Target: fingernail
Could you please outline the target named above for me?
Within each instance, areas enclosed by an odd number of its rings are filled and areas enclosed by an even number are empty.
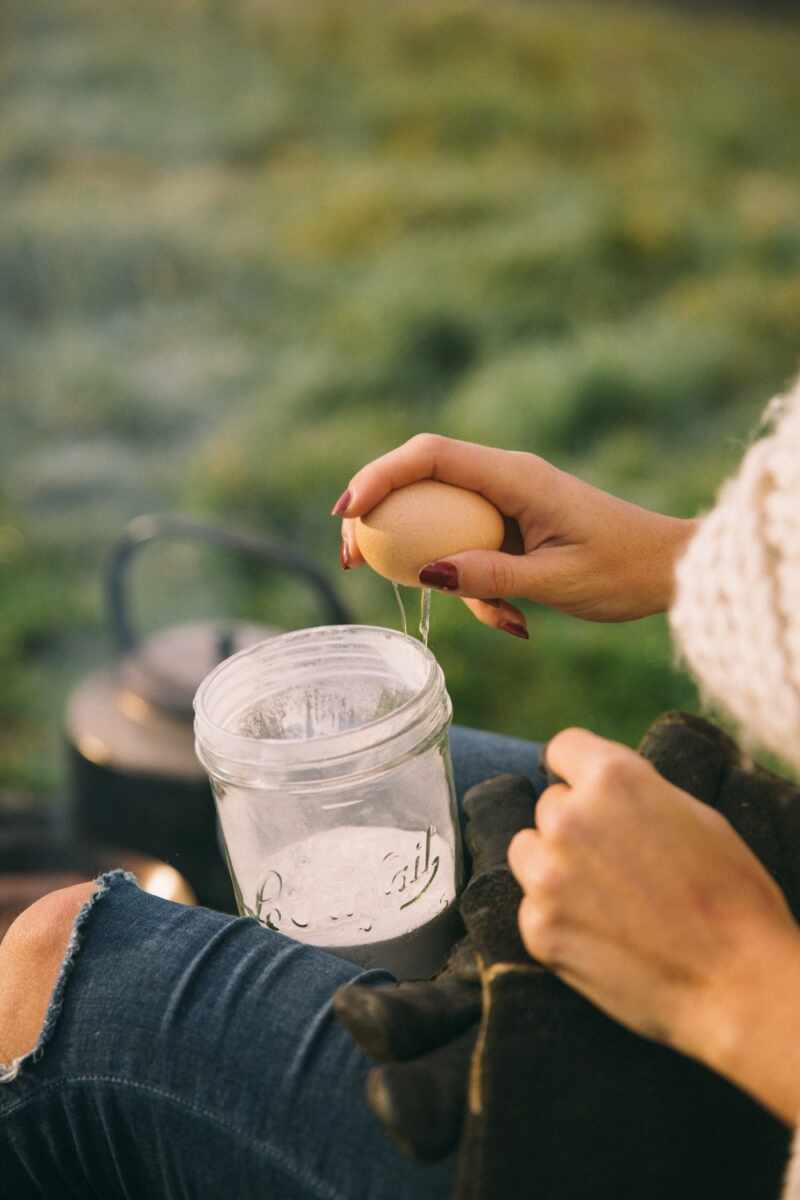
[[[348,546],[345,542],[340,542],[340,563],[343,570],[350,570],[350,554]]]
[[[516,637],[529,640],[529,633],[526,627],[520,623],[508,621],[504,621],[499,623],[498,627],[499,629]]]
[[[448,591],[457,590],[459,585],[457,568],[453,564],[443,561],[429,564],[420,571],[418,578],[422,584]]]
[[[348,508],[352,499],[350,489],[347,489],[339,498],[331,511],[331,516],[341,516]]]

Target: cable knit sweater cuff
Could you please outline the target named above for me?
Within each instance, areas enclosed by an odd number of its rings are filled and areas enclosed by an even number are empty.
[[[777,417],[773,431],[750,447],[736,475],[725,484],[715,507],[703,519],[677,567],[675,596],[669,619],[679,651],[700,684],[706,699],[726,709],[740,723],[745,737],[757,741],[800,770],[800,385],[771,406]]]

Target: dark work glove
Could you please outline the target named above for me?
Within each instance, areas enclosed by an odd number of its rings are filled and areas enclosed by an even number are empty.
[[[668,781],[718,810],[749,846],[781,888],[796,919],[800,920],[800,787],[753,762],[726,733],[704,718],[681,712],[670,712],[659,718],[645,735],[638,749]]]
[[[526,955],[515,922],[521,892],[504,864],[507,845],[517,828],[529,823],[534,792],[526,781],[504,776],[471,790],[465,801],[468,845],[474,857],[473,876],[460,901],[467,936],[437,981],[376,989],[352,986],[337,994],[336,1010],[367,1051],[379,1059],[400,1059],[372,1070],[368,1092],[370,1103],[397,1142],[422,1158],[436,1156],[459,1144],[457,1200],[529,1198],[533,1200],[707,1200],[718,1195],[730,1200],[760,1200],[778,1193],[789,1144],[788,1130],[741,1092],[696,1062],[634,1034],[607,1017]],[[723,812],[784,888],[795,913],[800,899],[793,863],[800,855],[800,829],[788,807],[800,797],[788,783],[743,761],[734,743],[707,721],[671,713],[651,727],[640,749],[667,779]],[[476,970],[482,986],[482,1003],[477,997]],[[480,1004],[480,1023],[472,1015]]]
[[[423,1160],[437,1159],[456,1147],[462,1129],[467,1080],[481,1016],[480,964],[471,934],[456,944],[445,967],[434,980],[377,987],[349,985],[334,995],[335,1012],[367,1054],[387,1065],[372,1070],[368,1080],[368,1101],[394,1139],[404,1151]],[[537,792],[526,778],[502,775],[471,789],[465,797],[466,847],[472,861],[472,879],[461,899],[461,912],[474,924],[493,923],[500,944],[524,955],[515,921],[520,892],[505,864],[509,842],[519,829],[531,825]],[[480,917],[467,904],[467,894],[477,896],[482,893]]]

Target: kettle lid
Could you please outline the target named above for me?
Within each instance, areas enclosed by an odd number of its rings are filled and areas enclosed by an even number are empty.
[[[139,642],[120,664],[120,681],[123,687],[151,705],[179,719],[191,720],[194,695],[203,679],[219,662],[240,650],[250,647],[282,632],[275,627],[240,621],[219,619],[211,621],[197,621],[180,624],[164,629]]]

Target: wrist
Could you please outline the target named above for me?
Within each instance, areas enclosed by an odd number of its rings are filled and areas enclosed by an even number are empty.
[[[687,1005],[690,1015],[684,1025],[683,1034],[675,1039],[676,1048],[685,1051],[744,1090],[790,1125],[800,1121],[800,930],[793,924],[765,934],[756,934],[747,939],[747,948],[721,978],[709,983],[701,1000]]]
[[[644,573],[641,580],[641,600],[643,616],[664,612],[671,606],[675,591],[675,575],[677,564],[700,523],[695,519],[683,519],[659,515],[657,527],[652,530],[651,552],[644,563]]]

